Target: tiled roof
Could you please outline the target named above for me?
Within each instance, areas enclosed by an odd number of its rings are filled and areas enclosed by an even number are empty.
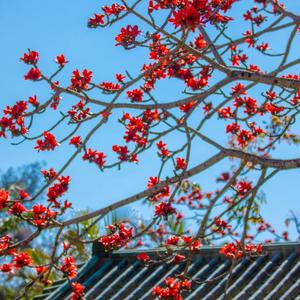
[[[163,285],[165,277],[177,275],[183,270],[184,264],[176,265],[172,264],[166,265],[162,264],[146,267],[136,259],[137,254],[143,251],[119,251],[106,256],[95,246],[90,260],[81,267],[76,280],[82,283],[86,288],[85,299],[90,300],[144,300],[153,299],[151,293],[154,286]],[[300,299],[300,243],[283,243],[263,246],[265,255],[257,257],[248,257],[241,260],[234,266],[227,290],[227,299],[233,300],[276,299],[292,300]],[[189,276],[204,283],[191,286],[193,291],[183,296],[187,300],[208,300],[223,299],[224,292],[228,277],[222,275],[230,269],[231,262],[219,253],[219,247],[205,247],[194,257],[188,272]],[[71,291],[68,282],[60,281],[53,286],[44,290],[43,294],[34,299],[61,300],[69,299]],[[146,251],[151,255],[155,255],[160,249]]]

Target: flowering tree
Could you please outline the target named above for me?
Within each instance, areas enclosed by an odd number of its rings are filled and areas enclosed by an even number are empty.
[[[155,244],[165,248],[165,255],[155,259],[144,253],[137,258],[146,264],[163,262],[174,263],[186,262],[185,270],[175,278],[166,278],[166,287],[154,287],[153,296],[165,299],[181,299],[182,291],[190,290],[195,282],[187,273],[193,254],[201,249],[202,244],[223,243],[221,251],[232,263],[247,255],[260,255],[263,251],[261,241],[266,238],[266,232],[275,236],[263,241],[270,242],[274,239],[289,240],[288,233],[278,234],[260,213],[260,206],[264,199],[261,188],[279,172],[300,167],[300,158],[288,159],[280,158],[278,148],[283,143],[289,143],[289,150],[299,142],[295,129],[300,101],[300,77],[294,71],[300,62],[299,56],[292,51],[292,45],[300,36],[300,18],[276,0],[253,0],[242,3],[236,0],[169,0],[131,1],[121,0],[119,4],[105,5],[88,20],[88,28],[105,30],[107,26],[118,26],[119,22],[128,22],[115,38],[116,46],[122,51],[134,51],[140,47],[149,52],[137,76],[121,70],[112,81],[94,78],[92,69],[74,70],[67,85],[63,85],[58,81],[68,61],[64,53],[56,57],[57,70],[48,76],[39,66],[39,52],[30,49],[20,58],[29,68],[23,79],[36,83],[45,82],[49,88],[49,99],[43,103],[35,96],[6,107],[0,120],[0,137],[18,139],[17,145],[32,139],[36,142],[35,151],[54,151],[59,147],[73,147],[73,152],[59,170],[41,170],[46,183],[37,193],[30,194],[23,190],[16,196],[4,189],[0,189],[0,210],[11,218],[17,219],[34,229],[30,235],[18,242],[10,233],[0,238],[1,272],[10,274],[28,268],[32,270],[32,280],[26,284],[20,298],[36,283],[51,284],[50,277],[54,271],[67,276],[74,291],[71,299],[81,299],[84,294],[84,286],[76,281],[77,267],[73,254],[75,246],[79,244],[100,243],[106,252],[126,247],[136,247]],[[142,168],[144,163],[139,161],[146,151],[161,161],[157,174],[150,174],[144,190],[104,207],[74,217],[67,213],[73,203],[63,199],[69,188],[71,177],[65,173],[74,160],[81,159],[95,165],[102,171],[112,168],[119,169],[123,164],[130,163]],[[115,222],[103,229],[103,219],[109,212],[143,199],[152,210],[152,221],[135,223],[130,220]],[[111,153],[105,153],[100,148],[91,148],[90,143],[94,135],[113,121],[112,116],[117,116],[124,133],[119,143],[111,146]],[[50,258],[42,264],[37,264],[30,253],[23,248],[49,230],[54,233]],[[37,136],[30,135],[32,127],[36,126],[35,117],[42,114],[47,117],[51,110],[59,111],[65,96],[73,101],[66,111],[60,111],[58,121]],[[204,192],[200,185],[191,181],[191,177],[220,165],[219,171],[215,171],[216,189]],[[177,99],[160,99],[159,90],[163,81],[170,83],[169,88],[183,87]],[[204,144],[210,147],[206,158],[199,157],[197,153]],[[286,40],[276,43],[273,38],[282,32]],[[191,232],[186,228],[189,221],[197,231]],[[175,134],[177,142],[169,143],[168,138]],[[41,195],[45,195],[42,203],[33,202]],[[98,229],[92,236],[87,234],[98,224]],[[181,249],[187,249],[188,255],[182,255]],[[215,132],[207,129],[215,126]],[[228,142],[222,141],[226,134]],[[291,218],[298,224],[297,218]]]

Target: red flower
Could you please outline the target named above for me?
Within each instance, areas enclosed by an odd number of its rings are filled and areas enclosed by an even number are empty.
[[[176,209],[172,207],[170,203],[167,203],[163,202],[158,205],[155,206],[155,216],[163,216],[165,218],[170,215],[175,214],[176,214]]]
[[[33,262],[32,259],[28,253],[24,252],[19,252],[21,253],[16,254],[13,260],[14,266],[17,270],[18,269],[22,268],[26,266],[30,266],[32,263]]]
[[[33,205],[32,209],[32,213],[33,212],[35,216],[37,216],[46,212],[47,208],[44,205],[40,204],[38,205]]]
[[[133,162],[138,163],[137,154],[133,154],[129,155],[129,151],[127,146],[124,146],[114,145],[112,148],[113,151],[119,154],[119,157],[118,157],[120,161],[126,161]]]
[[[113,250],[118,249],[122,247],[128,243],[133,234],[133,229],[132,227],[128,228],[127,229],[123,223],[120,223],[122,224],[108,226],[109,234],[102,236],[99,240],[100,243],[108,250]]]
[[[253,133],[252,135],[251,131],[245,130],[241,130],[238,135],[237,137],[237,141],[240,147],[243,148],[247,146],[249,142],[253,140],[254,138]]]
[[[120,90],[121,86],[117,83],[115,84],[111,82],[103,82],[99,85],[100,87],[100,88],[106,91],[110,92],[114,92]]]
[[[50,181],[50,180],[54,179],[57,175],[57,174],[53,168],[48,169],[50,170],[41,170],[41,172],[46,179]]]
[[[175,247],[178,243],[180,239],[178,236],[171,236],[173,237],[169,237],[166,241],[166,245],[175,245]]]
[[[261,44],[256,46],[257,49],[262,52],[266,52],[265,51],[270,49],[269,46],[269,44],[267,43],[261,43]]]
[[[53,150],[58,146],[59,146],[59,144],[56,139],[54,135],[49,132],[45,131],[44,130],[43,136],[44,134],[44,140],[37,140],[37,144],[35,147],[38,151]]]
[[[287,241],[288,239],[289,241],[288,231],[287,233],[286,231],[282,233],[282,235],[283,239]]]
[[[276,92],[274,91],[270,91],[270,90],[266,92],[266,95],[267,99],[271,100],[271,101],[276,99],[278,96]]]
[[[39,104],[38,100],[37,102],[37,97],[35,94],[34,96],[30,96],[28,99],[28,102],[34,106],[38,106]]]
[[[224,182],[229,180],[230,178],[230,174],[227,172],[222,173],[217,179],[217,182]]]
[[[232,124],[228,124],[226,127],[226,133],[238,133],[240,129],[240,125],[237,123],[230,123]]]
[[[69,144],[71,144],[75,146],[76,147],[77,147],[82,143],[81,138],[80,136],[75,136],[71,138]]]
[[[70,176],[60,176],[62,177],[58,177],[57,180],[58,182],[56,183],[52,186],[48,188],[48,192],[47,194],[49,203],[50,202],[54,202],[65,193],[68,189],[68,188],[70,181]]]
[[[117,80],[118,81],[122,83],[124,83],[124,79],[127,77],[123,75],[118,73],[118,74],[115,75],[115,76]]]
[[[219,109],[218,113],[220,118],[229,118],[233,116],[233,112],[232,114],[231,109],[228,105],[228,107],[225,107],[221,109]]]
[[[65,64],[69,62],[65,59],[65,58],[64,54],[62,54],[57,56],[56,57],[55,62],[61,66],[59,67],[64,67]]]
[[[149,200],[152,201],[156,202],[165,197],[171,196],[170,195],[170,190],[169,186],[166,186],[159,191],[149,197]],[[148,181],[147,188],[152,188],[160,182],[158,177],[150,177]]]
[[[60,268],[62,272],[63,272],[71,279],[76,277],[77,275],[77,267],[75,263],[75,260],[73,256],[67,256],[66,258],[65,256],[62,266]]]
[[[28,72],[24,77],[25,80],[31,80],[36,81],[40,79],[41,79],[41,73],[39,69],[37,68],[31,68]]]
[[[22,200],[30,198],[30,196],[25,190],[21,189],[19,192],[19,196],[21,200],[22,198]]]
[[[38,62],[39,58],[39,53],[36,51],[29,51],[29,53],[24,53],[22,58],[20,58],[24,63],[29,64],[36,64]]]
[[[160,151],[158,154],[163,157],[169,157],[170,153],[168,149],[167,150],[166,145],[163,141],[159,141],[156,145]]]
[[[136,26],[127,25],[127,27],[125,27],[121,28],[121,32],[117,35],[115,39],[117,42],[116,46],[117,45],[121,45],[125,48],[128,48],[129,46],[134,44],[137,36],[139,35],[140,31],[138,27],[138,26],[134,25]]]
[[[6,207],[8,203],[9,199],[9,192],[3,189],[0,189],[0,209],[2,209]]]
[[[235,187],[239,195],[239,196],[243,196],[247,194],[252,188],[252,186],[251,182],[245,181],[246,180],[242,180],[238,182]]]
[[[191,282],[185,279],[180,279],[178,280],[172,277],[169,277],[164,280],[167,287],[163,288],[159,286],[155,286],[152,290],[153,297],[154,296],[158,296],[160,300],[161,299],[163,299],[183,300],[183,299],[181,295],[182,291],[191,289]]]
[[[10,208],[8,211],[8,213],[14,215],[18,215],[22,213],[27,211],[23,204],[22,204],[19,202],[15,202]]]
[[[272,104],[270,103],[266,103],[265,106],[265,110],[272,114],[273,115],[275,115],[279,113],[285,109],[284,107],[280,107]]]
[[[85,286],[77,282],[74,282],[70,285],[72,285],[73,292],[71,296],[71,300],[75,300],[82,299],[84,295],[84,292]]]
[[[185,170],[187,166],[187,163],[185,159],[183,158],[178,158],[180,157],[176,158],[176,169],[178,169]]]
[[[196,101],[192,101],[190,102],[189,102],[180,106],[179,107],[179,108],[182,112],[187,113],[196,105]]]
[[[236,94],[246,95],[247,93],[246,89],[245,91],[245,86],[243,84],[239,83],[238,83],[233,87],[232,88],[232,93],[233,95]]]
[[[84,69],[80,75],[80,72],[78,70],[74,70],[71,79],[71,89],[73,89],[79,92],[82,90],[84,90],[88,89],[89,86],[87,85],[91,82],[92,76],[92,71],[90,71],[86,69]]]
[[[146,263],[146,262],[150,261],[150,256],[146,253],[141,253],[137,255],[137,259],[144,263]]]
[[[148,181],[147,188],[151,188],[155,186],[155,185],[159,183],[159,178],[157,177],[150,177]]]
[[[237,260],[243,257],[243,251],[242,246],[238,243],[240,242],[234,242],[226,244],[220,249],[220,253],[225,255],[226,256],[230,259],[235,260]],[[262,246],[261,244],[257,245],[251,244],[249,243],[245,245],[244,249],[246,254],[253,255],[261,254],[262,252]]]
[[[36,266],[35,269],[38,275],[39,274],[45,273],[48,269],[48,267],[44,266]]]
[[[95,27],[101,26],[105,24],[104,19],[104,15],[100,14],[94,14],[94,17],[89,19],[88,22],[88,27],[93,28],[97,28]]]
[[[216,228],[214,228],[214,231],[223,235],[225,234],[224,230],[227,229],[231,229],[231,225],[229,225],[226,221],[216,217],[214,218],[214,222],[216,226]]]
[[[184,255],[176,254],[174,257],[174,263],[177,264],[183,261],[184,259],[185,261],[185,256]]]
[[[84,159],[82,160],[89,160],[90,163],[92,163],[92,162],[99,166],[101,168],[103,168],[106,161],[105,162],[106,155],[102,152],[96,151],[98,150],[92,150],[90,147],[84,154],[82,158]]]
[[[129,99],[130,98],[132,102],[142,102],[143,98],[143,91],[140,89],[135,89],[131,91],[127,91],[127,95]]]
[[[197,240],[193,241],[193,238],[190,236],[182,236],[182,239],[184,243],[189,244],[189,247],[192,251],[199,250],[200,246],[201,248],[201,243]]]
[[[175,25],[175,28],[179,27],[177,26],[187,27],[192,30],[194,31],[197,26],[201,24],[200,14],[195,7],[191,5],[187,5],[182,9],[173,13],[173,17],[168,20]]]
[[[124,11],[125,9],[126,11],[126,7],[122,5],[116,4],[115,3],[110,6],[106,6],[108,5],[102,7],[102,9],[105,13],[107,15],[116,15],[116,16],[120,14],[120,12]]]
[[[11,264],[4,264],[0,266],[0,271],[2,271],[4,273],[8,273],[12,271],[13,265]]]
[[[206,48],[207,44],[207,43],[201,34],[194,40],[194,42],[195,46],[200,49],[202,49]]]

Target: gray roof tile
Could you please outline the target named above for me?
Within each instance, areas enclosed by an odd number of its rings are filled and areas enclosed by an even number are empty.
[[[210,300],[223,299],[225,289],[227,285],[227,299],[244,300],[258,300],[262,299],[273,300],[278,299],[291,300],[300,299],[300,243],[283,243],[264,246],[265,255],[257,257],[247,257],[238,261],[232,268],[229,284],[227,283],[228,272],[231,268],[231,262],[219,253],[220,247],[210,247],[202,248],[200,252],[194,255],[192,263],[188,270],[188,275],[203,284],[193,284],[191,292],[184,295],[186,300]],[[170,264],[162,264],[145,267],[136,259],[137,254],[145,251],[136,251],[128,250],[115,252],[109,255],[102,253],[95,245],[92,257],[79,271],[77,281],[85,285],[86,289],[85,299],[90,300],[147,300],[152,299],[152,288],[157,285],[163,285],[165,277],[177,275],[184,269],[184,263],[178,265]],[[67,281],[59,281],[55,286],[44,290],[43,295],[37,296],[34,300],[64,300],[69,298],[72,291]],[[145,252],[154,256],[163,249],[154,249]]]

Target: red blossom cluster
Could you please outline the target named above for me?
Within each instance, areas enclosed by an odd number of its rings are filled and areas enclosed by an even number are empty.
[[[248,243],[243,246],[238,242],[234,242],[226,244],[220,249],[220,253],[232,260],[237,260],[242,258],[243,256],[248,255],[252,256],[254,255],[256,256],[261,254],[263,250],[261,244],[255,245],[251,243]]]
[[[35,147],[38,151],[53,150],[58,146],[60,145],[57,141],[55,137],[52,133],[45,131],[43,132],[44,140],[38,139],[36,142],[37,145]]]
[[[101,243],[107,251],[110,251],[118,249],[124,246],[129,242],[133,235],[133,227],[127,228],[125,224],[121,223],[119,224],[111,225],[107,226],[108,234],[103,236],[99,239],[99,243]]]
[[[81,90],[86,90],[88,89],[92,79],[92,71],[90,71],[86,69],[85,68],[82,72],[82,74],[78,71],[80,70],[74,70],[71,79],[71,84],[70,88],[75,90],[78,92],[83,91]]]
[[[143,263],[147,263],[151,260],[150,256],[146,253],[140,253],[137,255],[137,259]]]
[[[61,68],[65,66],[65,64],[69,63],[68,62],[65,57],[64,54],[63,54],[56,56],[55,61]]]
[[[87,160],[91,163],[95,163],[101,170],[104,166],[106,161],[105,162],[106,155],[102,152],[96,150],[92,150],[90,147],[89,149],[87,149],[82,157],[83,160]]]
[[[166,287],[155,286],[152,290],[152,295],[160,298],[161,299],[183,300],[182,293],[183,291],[187,291],[191,289],[191,282],[186,279],[177,279],[173,277],[169,277],[165,279],[165,281]]]
[[[76,146],[74,147],[79,147],[82,143],[81,137],[79,136],[75,136],[71,138],[69,144]]]
[[[5,236],[0,238],[0,255],[6,254],[12,256],[12,261],[9,263],[5,263],[1,265],[0,266],[0,271],[4,273],[13,273],[25,267],[29,267],[33,265],[33,260],[31,256],[26,252],[17,252],[13,249],[12,248],[8,249],[8,248],[12,242],[10,237],[9,236]]]
[[[237,182],[235,186],[235,188],[239,196],[242,197],[246,195],[252,188],[252,183],[245,180],[240,180],[242,181]]]
[[[202,201],[205,197],[209,198],[209,195],[207,194],[203,194],[198,186],[193,186],[190,192],[184,193],[186,194],[178,198],[175,202],[175,203],[179,204],[183,204],[183,203],[191,208],[202,208],[203,206]]]
[[[132,142],[136,143],[137,146],[141,147],[146,145],[147,141],[148,131],[150,126],[153,122],[158,121],[160,120],[160,116],[157,110],[153,110],[153,111],[148,110],[143,113],[142,117],[134,117],[129,114],[130,113],[125,113],[122,118],[121,122],[125,125],[126,129],[124,137],[124,139],[127,143]]]
[[[207,43],[202,34],[199,34],[194,40],[194,44],[197,48],[202,49],[206,48],[207,44]]]
[[[138,27],[138,26],[134,25],[136,26],[127,25],[126,27],[121,28],[121,32],[117,35],[115,39],[117,42],[116,46],[117,45],[121,45],[126,49],[135,44],[137,36],[141,33],[141,32]]]
[[[85,107],[86,103],[83,98],[77,104],[73,105],[71,110],[68,111],[68,114],[71,118],[73,122],[77,122],[76,123],[86,119],[89,115],[90,117],[90,108],[87,108]]]
[[[36,107],[39,106],[39,101],[38,103],[37,97],[35,94],[34,96],[30,96],[28,99],[28,103],[29,103],[34,106]]]
[[[68,278],[71,279],[75,278],[77,275],[77,266],[75,262],[75,260],[73,256],[69,256],[65,257],[61,266],[60,269],[63,273],[65,273]]]
[[[39,53],[36,51],[30,51],[29,49],[28,54],[26,53],[23,54],[23,57],[20,58],[24,63],[29,64],[36,64],[38,62],[39,58]]]
[[[185,159],[180,157],[177,157],[176,160],[176,169],[179,170],[185,170],[187,166],[187,163]]]
[[[3,111],[4,116],[0,119],[0,137],[6,137],[6,130],[9,130],[11,132],[12,136],[18,136],[22,134],[26,134],[28,130],[27,129],[25,125],[25,121],[24,116],[27,110],[27,102],[25,101],[18,101],[15,105],[11,106],[7,106]]]
[[[155,216],[162,217],[165,219],[167,219],[169,215],[176,214],[176,210],[175,208],[171,206],[171,203],[161,202],[161,203],[155,206]]]
[[[187,113],[193,109],[197,103],[195,102],[197,101],[192,101],[190,102],[189,102],[180,106],[179,107],[179,108],[182,112]]]
[[[173,246],[177,246],[181,243],[180,242],[184,244],[182,245],[189,245],[189,249],[193,251],[196,251],[200,249],[201,245],[200,241],[197,239],[192,239],[194,238],[190,236],[186,236],[182,235],[183,236],[171,236],[167,238],[165,243],[166,247]],[[182,256],[181,256],[182,260],[186,257]]]
[[[132,102],[142,102],[143,100],[143,91],[140,89],[133,89],[132,91],[128,91],[126,92],[128,97],[131,101]]]
[[[115,145],[112,147],[112,151],[117,153],[119,155],[118,158],[121,161],[127,161],[131,162],[138,163],[137,154],[135,153],[129,154],[129,151],[127,146],[123,146]]]
[[[111,93],[115,92],[119,90],[120,90],[121,87],[119,83],[114,84],[113,82],[102,82],[99,86],[99,87],[104,90],[103,91]]]
[[[165,147],[168,145],[161,140],[156,144],[156,145],[159,150],[159,151],[158,155],[162,157],[163,158],[169,157],[170,155],[170,153],[168,149]]]
[[[259,27],[267,18],[261,14],[258,13],[258,7],[254,7],[250,9],[252,10],[247,10],[245,14],[243,16],[245,21],[250,21],[254,24]]]
[[[57,174],[55,170],[52,168],[48,169],[50,170],[41,170],[41,174],[43,175],[47,182],[51,182],[55,177],[56,179]]]
[[[162,199],[170,196],[170,188],[168,185],[160,190],[152,194],[149,198],[150,201],[157,202]],[[158,177],[150,177],[147,184],[147,188],[149,189],[155,187],[160,181]]]
[[[41,71],[37,68],[31,68],[25,76],[24,74],[24,79],[26,80],[30,80],[35,81],[40,80],[42,77]]]
[[[224,220],[217,217],[214,218],[214,222],[215,228],[214,226],[213,231],[224,236],[225,234],[225,230],[227,229],[229,234],[233,233],[231,231],[232,226],[230,225]]]
[[[0,189],[0,209],[2,209],[6,207],[9,201],[9,191],[8,191],[4,189]]]
[[[49,206],[47,207],[41,204],[34,204],[31,209],[26,208],[21,201],[30,198],[29,194],[23,190],[19,191],[19,200],[14,200],[10,199],[9,192],[5,190],[1,189],[0,192],[0,209],[2,210],[8,207],[7,213],[16,216],[22,217],[26,216],[26,219],[31,222],[38,227],[47,225],[60,214],[63,214],[66,209],[71,207],[71,203],[65,200],[62,206],[57,200],[60,196],[64,194],[67,189],[68,181],[67,177],[59,177],[58,179],[59,183],[54,184],[53,186],[48,188],[48,201],[51,202],[54,208],[59,208],[61,211],[56,211],[52,210]]]
[[[56,179],[56,183],[55,183],[51,186],[48,189],[47,196],[48,198],[48,202],[51,202],[56,203],[59,197],[60,197],[66,193],[68,189],[70,181],[70,176],[61,176]]]
[[[100,26],[104,26],[105,24],[104,17],[108,18],[113,15],[113,16],[118,17],[121,12],[126,10],[125,6],[113,3],[111,6],[106,5],[102,7],[102,10],[104,14],[94,14],[94,17],[90,18],[88,21],[88,27],[92,28],[96,28]]]
[[[152,37],[153,42],[149,46],[150,52],[149,57],[157,62],[158,65],[151,64],[144,64],[142,68],[144,72],[144,90],[150,91],[154,88],[156,81],[167,77],[180,79],[184,81],[187,87],[193,90],[202,89],[208,85],[208,80],[211,76],[209,66],[200,66],[203,68],[195,77],[191,69],[191,68],[197,60],[197,56],[190,53],[183,49],[179,49],[175,54],[169,55],[169,49],[161,40],[161,36],[155,33]],[[184,105],[182,107],[184,110]]]
[[[73,293],[71,295],[71,300],[75,300],[82,299],[84,295],[84,289],[85,289],[84,285],[81,284],[77,282],[72,282],[71,287],[72,285]]]

